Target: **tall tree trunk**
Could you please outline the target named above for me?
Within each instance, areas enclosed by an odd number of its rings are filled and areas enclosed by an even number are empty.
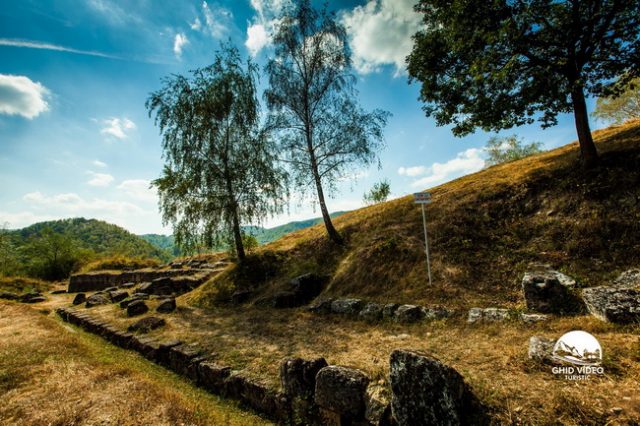
[[[308,141],[308,146],[314,180],[316,186],[318,198],[324,223],[329,237],[332,241],[338,244],[342,244],[344,241],[333,225],[332,221],[325,203],[325,199],[316,159],[310,141]]]
[[[586,168],[591,168],[597,165],[599,161],[598,153],[591,134],[586,103],[582,86],[575,85],[571,93],[571,97],[573,106],[575,122],[581,153],[581,157],[583,164]]]
[[[234,203],[233,210],[232,218],[233,224],[233,231],[236,250],[237,255],[240,263],[244,262],[246,257],[243,245],[242,239],[242,235],[240,227],[239,219],[237,213],[237,207]]]

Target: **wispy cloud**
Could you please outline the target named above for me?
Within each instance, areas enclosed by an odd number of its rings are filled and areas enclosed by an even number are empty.
[[[122,140],[127,138],[130,131],[136,128],[135,123],[126,117],[120,118],[112,117],[114,118],[107,119],[102,122],[106,125],[100,131],[101,134],[114,137],[118,139]]]
[[[54,44],[45,42],[27,40],[0,38],[0,46],[4,46],[36,49],[57,51],[99,57],[122,60],[123,58],[118,56],[97,51],[83,50]]]
[[[87,182],[88,185],[98,187],[107,187],[115,179],[112,175],[104,173],[98,173],[91,171],[87,173],[89,173],[91,177]]]
[[[178,59],[181,58],[184,46],[190,42],[184,33],[179,33],[175,35],[173,49],[174,53]]]

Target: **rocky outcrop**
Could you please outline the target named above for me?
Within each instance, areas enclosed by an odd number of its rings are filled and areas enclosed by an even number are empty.
[[[390,361],[391,403],[393,416],[399,426],[409,426],[482,424],[482,415],[480,407],[468,386],[457,371],[426,354],[410,350],[395,350],[391,355]]]
[[[315,403],[322,408],[338,415],[345,422],[362,419],[365,411],[365,393],[370,379],[361,371],[356,369],[338,366],[329,366],[320,370],[316,376]]]
[[[553,356],[553,350],[556,340],[540,336],[532,336],[529,340],[528,354],[528,358],[538,362],[545,363],[554,363]]]
[[[164,319],[152,316],[151,316],[140,319],[128,327],[128,332],[133,332],[148,333],[148,332],[158,328],[164,326],[166,323]]]
[[[568,276],[560,272],[550,269],[546,269],[540,267],[533,271],[525,273],[522,282],[522,287],[525,301],[528,309],[542,313],[568,314],[581,312],[583,308],[581,301],[575,292],[576,284],[575,280]]]
[[[603,287],[584,288],[582,295],[588,310],[591,314],[603,321],[622,324],[636,323],[640,321],[640,290],[628,288]]]

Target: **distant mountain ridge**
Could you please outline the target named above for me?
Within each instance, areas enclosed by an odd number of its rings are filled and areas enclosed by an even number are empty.
[[[276,240],[287,234],[322,223],[322,217],[318,217],[305,220],[289,222],[272,228],[267,228],[255,226],[246,226],[242,229],[247,233],[254,236],[257,240],[259,244],[266,244]],[[175,256],[180,255],[180,251],[175,245],[175,241],[173,235],[151,234],[143,234],[138,236],[160,249],[165,250]],[[346,211],[339,211],[329,215],[334,218],[346,213]]]

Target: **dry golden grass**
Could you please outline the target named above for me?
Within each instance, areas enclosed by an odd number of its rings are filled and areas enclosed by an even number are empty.
[[[20,294],[32,291],[37,291],[44,292],[53,288],[57,284],[33,278],[19,277],[10,277],[2,276],[0,279],[0,291],[5,291]]]
[[[8,425],[255,425],[268,423],[258,417],[239,410],[233,405],[194,387],[178,377],[132,353],[111,346],[99,338],[87,334],[44,315],[34,308],[7,302],[0,302],[0,417],[0,424]]]
[[[156,259],[137,257],[131,257],[120,255],[116,255],[98,259],[84,265],[79,272],[83,273],[106,270],[121,270],[127,268],[139,269],[159,266],[160,262]]]
[[[195,305],[208,307],[217,291],[214,287],[257,287],[256,298],[273,293],[298,274],[312,272],[327,274],[333,276],[325,296],[355,296],[380,301],[445,305],[462,308],[493,305],[517,307],[520,300],[520,278],[530,262],[548,263],[574,276],[586,287],[606,282],[624,269],[640,266],[640,120],[594,132],[594,137],[602,156],[602,167],[586,172],[579,164],[579,149],[576,142],[557,149],[521,160],[492,167],[431,189],[434,202],[427,207],[434,278],[434,286],[427,286],[420,207],[408,196],[343,214],[333,221],[347,241],[345,247],[337,247],[328,241],[322,224],[289,234],[259,249],[253,257],[258,264],[263,258],[274,271],[265,280],[247,280],[239,273],[223,274],[193,293],[191,300]]]
[[[391,323],[372,325],[336,316],[320,316],[298,310],[278,310],[252,307],[200,309],[182,306],[182,299],[178,299],[180,307],[176,313],[162,316],[168,321],[165,327],[149,334],[160,339],[178,339],[191,343],[198,343],[215,353],[220,363],[242,370],[247,374],[275,388],[279,388],[278,369],[283,358],[300,356],[306,358],[324,356],[329,363],[362,368],[374,381],[387,382],[389,356],[394,349],[405,348],[427,351],[458,370],[470,384],[483,403],[490,407],[494,424],[535,425],[631,425],[640,423],[640,341],[638,337],[640,326],[623,327],[607,324],[586,316],[555,318],[547,323],[530,326],[515,322],[469,326],[462,318],[408,326]],[[582,329],[594,334],[604,348],[606,376],[584,382],[570,382],[554,376],[548,367],[537,364],[527,359],[528,339],[535,334],[555,338],[572,329]],[[124,312],[114,305],[91,308],[90,313],[124,329],[137,319],[127,318]],[[623,408],[621,414],[614,414],[612,408]],[[148,305],[153,308],[157,302],[151,300]]]

